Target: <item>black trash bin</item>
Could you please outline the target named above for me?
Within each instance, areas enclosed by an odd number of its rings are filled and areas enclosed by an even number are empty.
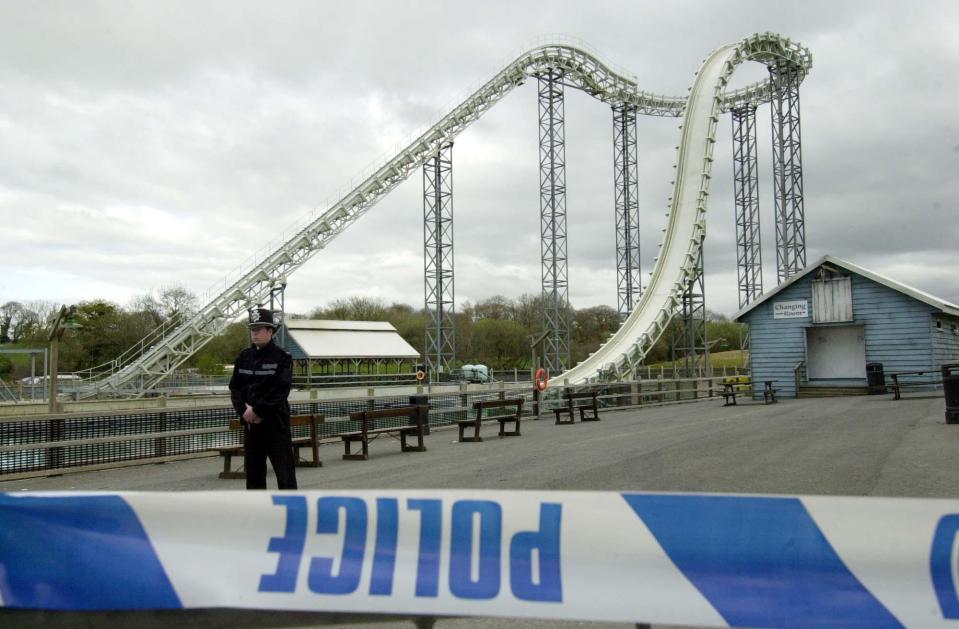
[[[945,364],[941,366],[943,386],[943,390],[945,398],[945,415],[946,423],[953,424],[959,423],[959,363]]]
[[[430,401],[428,395],[411,395],[409,398],[409,405],[423,405],[430,406]],[[424,424],[424,435],[430,435],[430,427],[428,421],[428,415],[423,418]],[[411,425],[415,424],[415,420],[411,418],[410,421]]]
[[[873,363],[867,363],[866,368],[868,388],[869,395],[882,394],[886,392],[884,377],[883,363]]]

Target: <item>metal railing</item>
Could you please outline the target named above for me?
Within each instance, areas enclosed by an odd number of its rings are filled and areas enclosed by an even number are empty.
[[[0,378],[0,401],[16,401],[18,398],[17,394],[10,388],[2,378]]]
[[[0,480],[45,475],[70,470],[95,469],[208,455],[219,448],[240,445],[241,435],[229,429],[229,420],[236,418],[233,407],[223,406],[189,409],[156,409],[0,418]],[[572,387],[575,391],[597,390],[600,408],[635,408],[688,402],[716,397],[722,390],[721,377],[684,379],[655,379]],[[472,415],[472,403],[483,400],[520,397],[524,399],[524,417],[551,417],[552,410],[560,406],[563,387],[556,386],[543,393],[537,403],[531,386],[475,390],[463,385],[456,391],[429,395],[428,425],[432,427],[446,426]],[[388,394],[328,400],[299,401],[291,403],[292,414],[319,414],[326,418],[318,427],[320,439],[334,440],[338,434],[359,429],[349,418],[349,412],[401,406],[411,403],[409,395]],[[294,437],[306,435],[308,427],[294,428]]]

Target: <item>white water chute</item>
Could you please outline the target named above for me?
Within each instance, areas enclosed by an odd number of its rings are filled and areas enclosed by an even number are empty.
[[[679,149],[675,187],[666,236],[648,287],[633,312],[613,337],[585,361],[558,377],[571,383],[590,381],[603,372],[624,373],[639,363],[668,324],[686,286],[705,231],[705,215],[716,126],[720,113],[742,104],[767,102],[773,90],[768,80],[729,93],[724,88],[736,65],[747,60],[764,62],[783,61],[795,67],[801,80],[811,67],[811,56],[805,48],[775,34],[765,33],[720,48],[707,58],[687,99],[656,95],[639,89],[635,81],[613,71],[593,55],[576,47],[560,44],[539,47],[520,56],[351,191],[302,228],[214,298],[187,321],[164,326],[93,375],[96,380],[85,396],[104,393],[141,395],[155,386],[252,305],[263,302],[273,286],[296,270],[453,139],[520,83],[550,68],[562,68],[567,80],[603,102],[632,106],[642,115],[685,116]]]
[[[693,278],[705,234],[707,210],[717,123],[727,101],[724,90],[736,66],[746,60],[770,62],[780,59],[796,61],[785,54],[791,43],[774,35],[766,34],[751,37],[737,44],[722,46],[709,55],[698,73],[687,100],[676,166],[676,177],[665,236],[647,288],[636,307],[617,332],[593,354],[576,366],[558,376],[558,381],[573,384],[591,381],[602,375],[623,376],[638,366],[666,328],[681,301],[686,288]],[[811,66],[811,57],[806,50],[798,62],[803,76]]]

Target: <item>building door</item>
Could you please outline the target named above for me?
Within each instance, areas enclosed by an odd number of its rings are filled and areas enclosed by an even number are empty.
[[[825,326],[806,328],[807,349],[807,375],[809,379],[865,379],[865,346],[863,326]]]

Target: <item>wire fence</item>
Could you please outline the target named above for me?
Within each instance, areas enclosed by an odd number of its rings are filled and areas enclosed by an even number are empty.
[[[12,417],[0,418],[0,479],[45,475],[70,470],[110,467],[215,454],[218,449],[242,444],[242,434],[229,430],[229,422],[237,416],[232,406],[189,409],[158,409]],[[552,410],[560,406],[563,387],[554,387],[538,396],[527,386],[471,390],[464,385],[459,391],[426,395],[384,395],[297,402],[290,404],[293,415],[316,414],[325,418],[318,425],[318,437],[325,441],[337,440],[339,434],[359,430],[358,423],[348,419],[351,412],[429,403],[428,427],[447,426],[472,416],[474,401],[523,398],[523,417],[551,416]],[[722,377],[684,379],[655,379],[597,385],[568,387],[576,391],[596,390],[600,408],[629,408],[686,402],[718,396],[722,390]],[[308,437],[309,426],[293,427],[294,437]]]
[[[304,390],[315,389],[371,387],[408,386],[418,384],[415,371],[392,373],[357,373],[294,375],[293,388]],[[151,397],[160,396],[168,397],[181,396],[228,395],[230,375],[209,375],[184,371],[170,374],[153,389]],[[11,382],[0,381],[0,402],[13,403],[34,403],[48,400],[49,383],[45,375]],[[62,374],[57,381],[58,397],[62,400],[80,400],[90,391],[91,386],[89,382],[72,374]],[[531,384],[533,375],[529,368],[490,370],[488,379],[481,383]],[[640,368],[636,375],[643,379],[680,377],[683,370],[662,366]],[[458,369],[447,373],[427,375],[427,380],[435,384],[456,384],[469,382]],[[713,367],[713,376],[746,375],[750,372],[747,368],[726,367]]]

